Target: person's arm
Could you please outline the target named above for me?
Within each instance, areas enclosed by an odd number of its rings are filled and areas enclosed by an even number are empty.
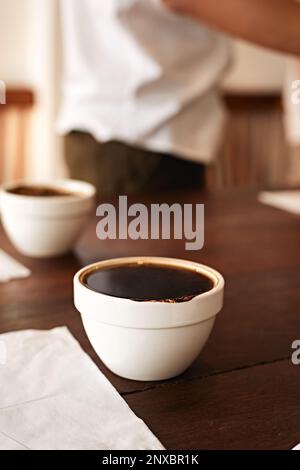
[[[189,16],[223,32],[257,44],[291,54],[300,55],[300,3],[296,0],[162,0],[167,7],[179,13]]]

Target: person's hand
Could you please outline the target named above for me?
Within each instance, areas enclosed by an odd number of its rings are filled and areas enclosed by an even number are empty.
[[[224,1],[216,0],[160,0],[165,7],[176,13],[188,16],[194,20],[213,28],[223,33],[256,43],[256,44],[300,57],[300,2],[293,0],[277,1],[279,0],[228,0]]]

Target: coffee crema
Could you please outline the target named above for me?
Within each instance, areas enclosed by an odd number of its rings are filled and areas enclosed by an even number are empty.
[[[74,193],[70,191],[62,189],[54,188],[47,186],[20,185],[13,188],[7,190],[8,193],[25,196],[45,197],[70,196],[74,195]]]
[[[137,301],[155,301],[171,303],[175,303],[184,302],[190,300],[196,296],[209,291],[214,287],[214,282],[208,277],[196,271],[188,269],[162,265],[150,264],[145,263],[141,264],[134,263],[125,265],[113,266],[106,268],[96,268],[82,276],[82,283],[90,289],[96,292],[120,298],[125,298]]]

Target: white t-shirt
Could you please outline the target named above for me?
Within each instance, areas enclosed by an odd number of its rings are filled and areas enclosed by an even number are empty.
[[[224,113],[216,89],[229,60],[229,41],[223,36],[189,19],[170,12],[157,0],[61,0],[64,55],[63,99],[58,122],[58,132],[65,133],[74,130],[87,131],[100,141],[117,140],[164,153],[172,153],[181,157],[208,163],[212,159],[218,145],[224,122]]]

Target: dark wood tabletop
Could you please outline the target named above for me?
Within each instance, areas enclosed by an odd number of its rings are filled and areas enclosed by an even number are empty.
[[[48,329],[65,324],[139,417],[144,420],[167,449],[289,449],[300,442],[300,366],[291,365],[292,341],[300,338],[300,217],[257,203],[257,192],[236,190],[214,194],[194,192],[171,194],[139,198],[139,202],[160,202],[205,203],[205,245],[201,251],[185,251],[184,240],[134,241],[130,240],[100,241],[96,238],[96,217],[93,218],[72,254],[61,258],[46,260],[35,260],[23,257],[16,252],[0,228],[0,246],[33,270],[30,278],[0,285],[0,332],[25,329]],[[187,372],[177,378],[163,382],[138,382],[122,379],[109,372],[94,353],[84,332],[79,315],[72,304],[72,276],[82,265],[107,258],[134,255],[152,255],[185,258],[210,265],[222,273],[226,279],[225,304],[205,349]]]

